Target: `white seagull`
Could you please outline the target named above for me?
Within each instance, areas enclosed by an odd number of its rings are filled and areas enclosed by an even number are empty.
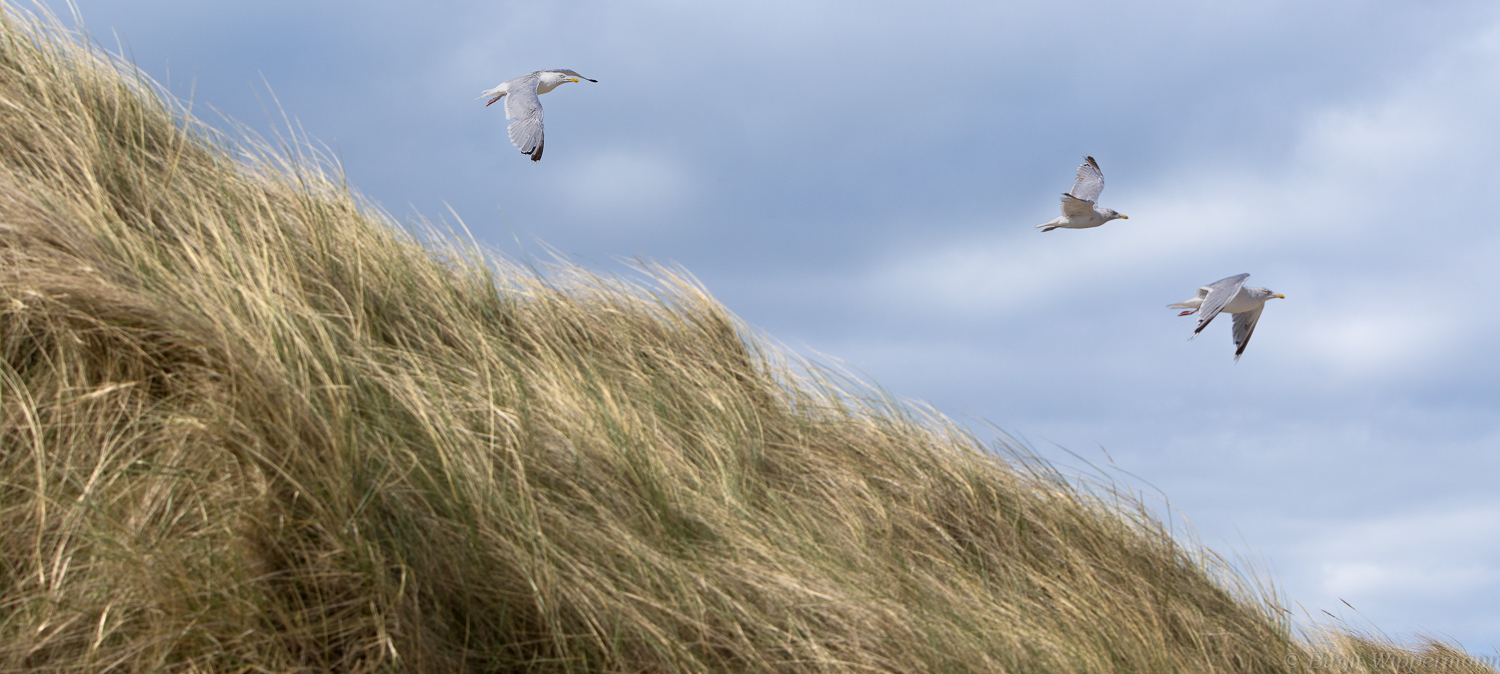
[[[1128,219],[1128,216],[1120,214],[1112,209],[1097,209],[1094,204],[1104,186],[1104,179],[1101,170],[1093,157],[1085,156],[1085,163],[1077,168],[1075,185],[1061,197],[1063,215],[1049,222],[1035,226],[1045,232],[1058,228],[1079,229],[1097,227],[1113,219]]]
[[[1187,309],[1178,316],[1188,315],[1201,311],[1194,337],[1200,332],[1221,312],[1233,314],[1233,339],[1237,347],[1234,360],[1238,361],[1253,333],[1266,301],[1273,298],[1286,299],[1283,295],[1261,287],[1243,287],[1249,273],[1229,277],[1199,288],[1196,296],[1183,302],[1167,305],[1170,309]]]
[[[540,161],[544,150],[543,113],[538,96],[547,93],[563,83],[584,81],[597,82],[568,69],[553,69],[537,71],[511,79],[491,89],[481,92],[481,97],[491,97],[486,107],[505,97],[506,119],[514,120],[508,127],[510,141],[524,154],[530,155],[533,162]]]

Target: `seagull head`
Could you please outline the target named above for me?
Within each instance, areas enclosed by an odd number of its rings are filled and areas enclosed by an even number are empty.
[[[1129,219],[1127,215],[1120,214],[1114,210],[1106,208],[1107,209],[1099,209],[1099,213],[1104,216],[1104,220],[1107,221],[1115,219]]]
[[[597,80],[587,78],[574,71],[566,69],[558,69],[544,72],[542,76],[545,83],[550,77],[553,83],[558,84],[566,82],[578,82],[581,80],[587,80],[591,82],[597,82]]]
[[[549,92],[561,84],[571,82],[577,82],[581,80],[596,81],[582,76],[574,71],[565,69],[550,70],[540,71],[537,93],[541,94]]]

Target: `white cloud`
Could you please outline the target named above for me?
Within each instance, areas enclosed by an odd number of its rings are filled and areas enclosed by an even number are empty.
[[[1500,528],[1500,502],[1436,512],[1427,511],[1327,526],[1304,554],[1310,559],[1319,559],[1319,589],[1329,597],[1363,597],[1372,602],[1393,603],[1395,599],[1421,595],[1457,597],[1500,589],[1500,568],[1488,562],[1500,548],[1489,534]]]

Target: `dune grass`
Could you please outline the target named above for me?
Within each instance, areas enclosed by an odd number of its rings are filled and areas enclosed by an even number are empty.
[[[483,254],[464,242],[412,236],[344,186],[338,172],[293,144],[278,152],[216,134],[138,73],[58,27],[55,21],[0,4],[0,606],[0,671],[450,672],[489,671],[1282,672],[1339,657],[1355,671],[1490,671],[1437,641],[1411,650],[1349,632],[1298,633],[1270,594],[1205,549],[1177,541],[1132,497],[1079,488],[1049,469],[794,358],[756,338],[685,274],[656,268],[649,283],[627,283],[564,265],[542,274]]]

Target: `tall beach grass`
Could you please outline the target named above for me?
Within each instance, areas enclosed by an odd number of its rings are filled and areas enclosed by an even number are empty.
[[[1336,659],[1350,671],[1491,671],[1436,640],[1407,647],[1348,631],[1299,632],[1271,593],[1202,547],[1177,540],[1130,495],[1081,489],[1045,466],[786,354],[755,336],[683,272],[652,267],[650,280],[633,284],[564,265],[542,274],[483,253],[463,240],[413,236],[345,186],[338,171],[295,143],[277,149],[213,131],[138,72],[45,17],[0,3],[0,632],[0,671],[450,672],[471,671],[1293,672]]]

